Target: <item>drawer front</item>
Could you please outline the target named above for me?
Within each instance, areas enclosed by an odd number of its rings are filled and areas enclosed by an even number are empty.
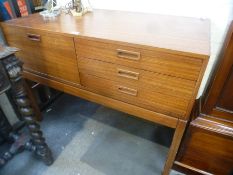
[[[168,75],[196,81],[198,78],[202,65],[202,60],[198,58],[193,58],[179,55],[175,55],[163,52],[142,49],[138,47],[121,45],[109,43],[100,42],[88,40],[87,39],[75,38],[76,49],[78,57],[82,57],[100,60],[107,62],[114,63],[121,65],[128,66],[134,68],[138,68],[143,70],[147,70]]]
[[[142,88],[145,87],[148,89],[152,89],[159,93],[168,95],[184,99],[189,100],[191,99],[196,82],[194,81],[173,77],[157,73],[142,70],[114,64],[109,63],[101,61],[84,58],[78,58],[79,65],[79,71],[85,74],[88,74],[107,79],[123,83],[127,82],[129,84],[133,86]]]
[[[18,27],[4,26],[3,29],[7,40],[9,45],[22,49],[16,54],[24,63],[24,69],[28,71],[32,71],[32,72],[41,74],[43,76],[47,76],[55,79],[59,81],[64,81],[72,83],[79,83],[79,76],[78,72],[77,61],[73,39],[72,37],[68,37],[51,33],[42,32],[37,30],[30,29],[26,29]]]
[[[123,83],[109,80],[86,74],[80,72],[81,84],[87,89],[91,91],[105,96],[123,101],[132,104],[157,112],[171,116],[181,118],[185,115],[188,103],[188,100],[183,99],[163,94],[157,92],[152,89],[148,89],[145,87],[136,87],[129,83]]]

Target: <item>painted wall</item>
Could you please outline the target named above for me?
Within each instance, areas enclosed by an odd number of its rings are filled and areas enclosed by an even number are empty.
[[[122,10],[126,11],[145,12],[150,13],[165,14],[181,16],[185,16],[201,18],[209,18],[211,21],[211,56],[200,88],[198,93],[197,98],[202,94],[206,86],[210,73],[217,58],[219,51],[221,48],[226,32],[227,27],[229,23],[233,18],[233,0],[89,0],[93,8],[101,9]],[[63,5],[70,1],[62,0],[57,0],[59,5]]]

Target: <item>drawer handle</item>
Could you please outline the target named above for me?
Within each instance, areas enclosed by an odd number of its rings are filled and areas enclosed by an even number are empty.
[[[29,40],[36,41],[38,42],[41,41],[41,36],[36,34],[27,33],[27,36]]]
[[[119,92],[134,96],[137,96],[137,90],[125,87],[121,86],[119,86],[118,89]]]
[[[117,72],[118,76],[127,78],[137,80],[139,79],[139,73],[131,71],[120,69],[118,69]]]
[[[126,51],[128,50],[117,49],[116,52],[117,50],[117,55],[118,57],[132,60],[136,61],[140,60],[140,52]]]

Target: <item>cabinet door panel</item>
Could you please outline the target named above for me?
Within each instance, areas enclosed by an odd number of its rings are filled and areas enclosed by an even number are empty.
[[[225,85],[221,93],[218,104],[217,106],[232,112],[233,114],[233,67],[231,70],[231,74],[230,72],[229,77],[225,84]]]
[[[8,44],[15,47],[19,48],[20,50],[17,55],[24,63],[24,69],[27,71],[39,74],[42,76],[44,76],[55,79],[59,81],[63,81],[72,83],[76,84],[79,83],[79,76],[78,72],[77,61],[73,39],[73,38],[43,31],[12,26],[4,26],[3,28]]]

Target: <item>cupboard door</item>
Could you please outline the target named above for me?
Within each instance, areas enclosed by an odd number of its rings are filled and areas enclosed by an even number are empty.
[[[79,77],[78,70],[77,61],[73,39],[73,37],[64,36],[53,33],[49,33],[44,31],[19,27],[11,26],[4,26],[3,28],[8,44],[15,47],[19,48],[21,50],[16,54],[24,63],[24,70],[30,72],[46,77],[54,79],[58,81],[70,83],[75,84],[79,84]]]

